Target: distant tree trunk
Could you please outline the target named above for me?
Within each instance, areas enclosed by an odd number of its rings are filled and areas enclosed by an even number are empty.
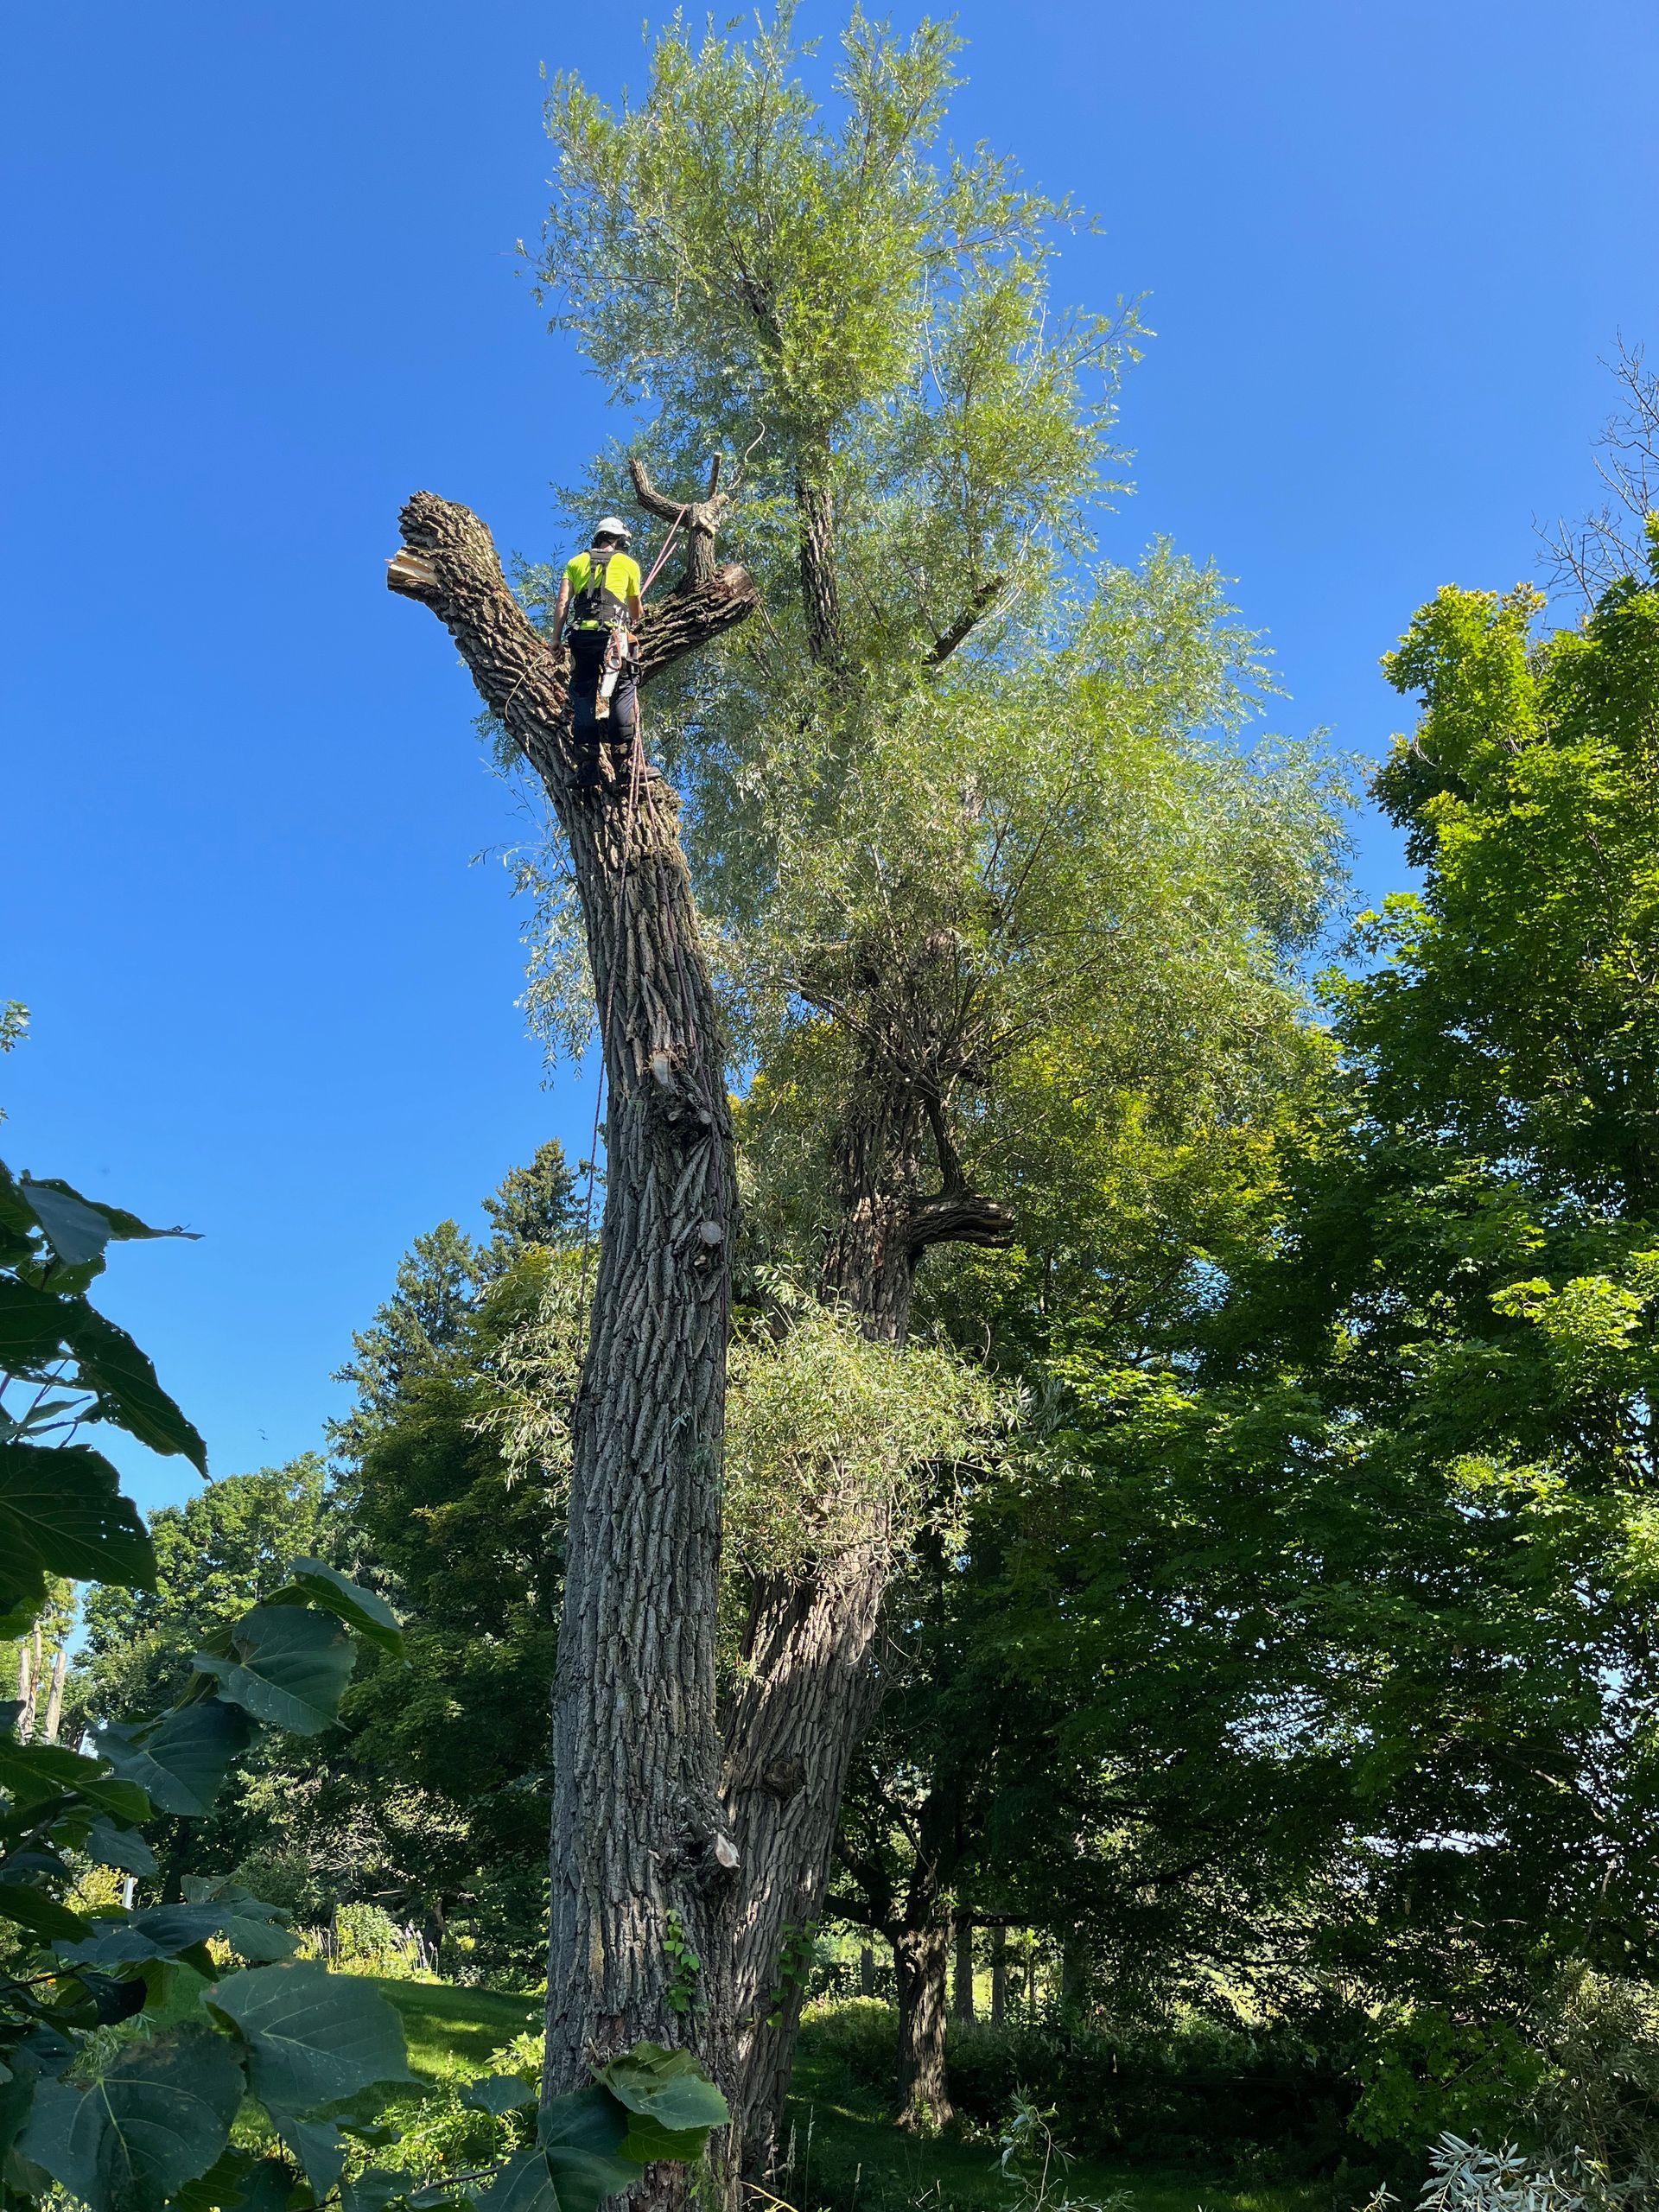
[[[867,1943],[861,1946],[859,1965],[861,1997],[872,2000],[875,1995],[875,1968],[874,1951],[871,1946]]]
[[[735,1188],[723,1050],[672,798],[653,771],[631,808],[626,767],[609,792],[580,791],[562,656],[553,654],[506,588],[487,530],[469,511],[420,493],[403,510],[404,549],[390,565],[391,588],[431,607],[453,635],[481,695],[540,776],[566,836],[584,919],[609,1091],[605,1211],[589,1339],[574,1417],[574,1459],[554,1708],[554,1798],[545,2097],[586,2084],[591,2066],[645,2036],[671,2046],[700,2037],[718,2076],[731,2075],[718,2031],[728,2015],[719,1978],[737,1853],[720,1800],[714,1675],[725,1370]],[[642,635],[642,682],[750,613],[755,594],[743,571],[728,567],[691,583],[648,611]],[[687,2010],[669,2002],[676,1971],[664,1940],[676,1924],[704,1962],[713,2003]],[[658,2164],[632,2195],[636,2207],[683,2200],[683,2171]]]
[[[975,1999],[973,1923],[970,1916],[959,1912],[955,1919],[953,2010],[958,2022],[972,2023],[976,2016]]]
[[[951,1941],[948,1923],[937,1922],[902,1930],[894,1942],[899,2004],[899,2126],[916,2132],[932,2133],[953,2117],[946,2082],[947,1977]]]
[[[67,1645],[60,1643],[54,1655],[51,1669],[50,1684],[42,1732],[42,1740],[48,1745],[57,1745],[60,1732],[67,1662]]]
[[[1000,1924],[994,1928],[992,1935],[990,1976],[990,2019],[993,2025],[1001,2026],[1006,2023],[1007,2005],[1007,1929]]]
[[[39,1629],[31,1635],[27,1633],[20,1641],[18,1672],[18,1700],[20,1709],[15,1730],[18,1741],[26,1742],[31,1740],[35,1722],[39,1677]]]
[[[1063,2010],[1074,2010],[1082,2004],[1085,1991],[1088,1967],[1087,1953],[1082,1937],[1074,1930],[1067,1933],[1064,1940],[1062,1953],[1059,1997]]]

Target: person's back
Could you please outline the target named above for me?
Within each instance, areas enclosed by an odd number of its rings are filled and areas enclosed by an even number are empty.
[[[565,579],[568,587],[570,630],[608,630],[626,626],[637,618],[641,590],[641,569],[630,554],[613,541],[597,543],[592,550],[577,554],[566,564]]]
[[[641,619],[642,573],[628,550],[629,531],[617,518],[606,517],[595,529],[592,549],[575,556],[566,565],[556,610],[555,642],[568,637],[571,657],[571,695],[574,734],[582,752],[581,781],[590,788],[601,783],[599,745],[606,738],[617,744],[632,744],[637,727],[637,684],[632,632]]]

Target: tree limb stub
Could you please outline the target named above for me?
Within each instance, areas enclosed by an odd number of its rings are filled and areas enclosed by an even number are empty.
[[[687,536],[687,563],[677,588],[683,593],[705,585],[715,574],[714,546],[716,531],[732,506],[732,495],[719,491],[720,455],[713,458],[708,489],[702,499],[682,503],[656,490],[643,460],[631,455],[628,465],[637,505],[652,517],[671,524],[683,515]]]
[[[540,777],[567,836],[602,1023],[608,1098],[605,1210],[589,1338],[574,1418],[574,1459],[554,1707],[554,1796],[545,2088],[551,2094],[586,2083],[591,2059],[611,2057],[642,2037],[671,2045],[705,2032],[677,2000],[663,1931],[675,1913],[698,1951],[713,1958],[737,1847],[719,1803],[713,1638],[718,1605],[721,1460],[735,1189],[731,1122],[716,1010],[671,793],[652,771],[631,804],[626,772],[608,791],[580,790],[564,658],[533,626],[506,586],[489,531],[470,511],[422,492],[402,512],[404,546],[388,569],[388,587],[432,608],[452,635],[481,696]],[[746,617],[756,594],[742,569],[711,566],[707,577],[648,609],[640,643],[645,679]],[[712,1840],[710,1853],[684,1849],[686,1836]]]

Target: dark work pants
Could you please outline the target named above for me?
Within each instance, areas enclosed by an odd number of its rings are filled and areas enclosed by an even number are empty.
[[[631,747],[637,729],[637,675],[632,664],[624,664],[609,701],[609,715],[602,720],[596,716],[597,691],[603,675],[608,632],[571,632],[569,638],[572,657],[571,693],[573,734],[578,751],[581,779],[585,785],[598,785],[600,778],[600,747],[606,743],[620,747]]]

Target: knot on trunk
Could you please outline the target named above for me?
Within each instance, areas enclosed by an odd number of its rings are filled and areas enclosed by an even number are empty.
[[[760,1776],[760,1786],[781,1802],[787,1802],[800,1793],[806,1783],[806,1770],[804,1760],[798,1755],[788,1754],[773,1760],[765,1766]]]

